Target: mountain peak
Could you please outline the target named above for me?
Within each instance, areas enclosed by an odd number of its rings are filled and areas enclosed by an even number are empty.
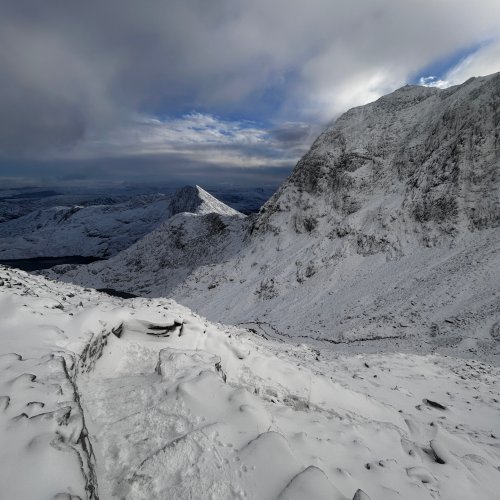
[[[498,184],[497,121],[500,85],[499,74],[473,80],[446,90],[415,86],[407,86],[364,106],[351,109],[323,132],[308,152],[298,163],[290,177],[263,209],[255,226],[281,232],[289,228],[298,233],[309,232],[313,226],[316,233],[325,235],[337,234],[343,243],[349,241],[361,252],[387,251],[398,254],[404,246],[422,242],[425,246],[434,246],[468,231],[493,227],[499,225],[497,188]],[[377,241],[368,249],[358,248],[365,239]]]
[[[217,213],[223,215],[243,215],[225,204],[216,198],[199,186],[186,185],[175,192],[170,203],[170,216],[185,212],[202,214],[213,213]]]

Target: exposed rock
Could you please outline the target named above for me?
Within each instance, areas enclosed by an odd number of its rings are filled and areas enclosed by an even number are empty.
[[[359,489],[355,492],[355,493],[352,500],[371,500],[370,498],[363,490]]]
[[[500,321],[497,321],[492,325],[490,333],[492,338],[498,341],[500,341]]]
[[[425,404],[433,408],[435,408],[441,410],[446,410],[446,406],[443,405],[437,402],[427,399],[424,398],[423,401]]]

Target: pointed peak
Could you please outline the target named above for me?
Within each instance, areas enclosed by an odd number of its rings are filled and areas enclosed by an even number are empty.
[[[175,191],[174,196],[175,197],[183,196],[188,194],[195,195],[199,192],[199,186],[187,185],[186,185],[179,188]]]
[[[198,185],[195,185],[195,188],[200,196],[203,198],[208,197],[213,199],[217,199],[215,197]]]
[[[212,213],[218,213],[222,215],[242,215],[213,196],[198,185],[186,185],[175,192],[170,203],[171,215],[184,212],[203,214]]]

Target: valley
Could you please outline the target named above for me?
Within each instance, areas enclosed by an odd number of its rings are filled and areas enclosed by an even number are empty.
[[[71,256],[64,256],[62,257],[37,257],[29,259],[0,260],[0,265],[20,269],[26,271],[34,271],[51,268],[57,265],[64,265],[68,264],[75,265],[89,264],[102,259],[95,257]]]

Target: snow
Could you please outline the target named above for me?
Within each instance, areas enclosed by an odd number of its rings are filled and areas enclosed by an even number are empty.
[[[462,85],[445,90],[407,86],[368,105],[351,110],[326,129],[296,166],[295,171],[257,215],[243,219],[233,216],[221,219],[223,224],[212,225],[207,219],[183,215],[170,221],[106,263],[58,268],[43,274],[53,278],[89,286],[114,288],[145,296],[169,296],[214,321],[247,325],[279,339],[299,339],[319,348],[329,343],[337,349],[352,352],[396,351],[449,354],[499,362],[500,354],[497,331],[500,320],[500,246],[497,148],[495,144],[500,74],[470,80]]]
[[[62,492],[86,498],[158,498],[271,499],[275,498],[394,499],[495,499],[500,485],[500,418],[500,369],[481,362],[436,355],[425,356],[397,353],[350,355],[272,340],[241,328],[211,323],[169,299],[117,299],[71,285],[55,283],[17,271],[0,268],[0,298],[2,350],[0,376],[2,410],[0,414],[0,482],[5,498],[51,498]]]
[[[158,226],[162,222],[179,213],[190,212],[199,214],[220,213],[226,215],[237,215],[237,212],[216,199],[198,186],[194,187],[187,186],[178,190],[172,195],[145,195],[135,197],[125,202],[111,205],[100,205],[61,207],[52,207],[35,211],[16,219],[0,224],[0,259],[21,259],[39,257],[82,256],[109,257],[125,249]]]
[[[96,288],[111,288],[119,290],[126,290],[132,285],[135,295],[147,295],[153,291],[158,292],[158,283],[162,283],[160,295],[169,295],[162,293],[166,287],[172,287],[183,282],[200,264],[206,265],[217,264],[224,256],[228,257],[238,251],[246,226],[245,218],[241,214],[231,215],[217,213],[195,214],[186,212],[175,215],[143,238],[116,256],[95,266],[62,265],[54,267],[43,273],[53,278],[81,283]]]
[[[369,105],[349,111],[327,129],[258,216],[244,217],[197,187],[182,189],[153,230],[107,261],[84,266],[60,266],[43,274],[87,286],[113,288],[151,296],[125,300],[101,294],[93,290],[0,267],[0,465],[0,488],[6,498],[160,499],[164,498],[253,499],[423,500],[497,499],[500,488],[500,372],[500,247],[496,137],[499,73],[444,90],[407,86]]]

